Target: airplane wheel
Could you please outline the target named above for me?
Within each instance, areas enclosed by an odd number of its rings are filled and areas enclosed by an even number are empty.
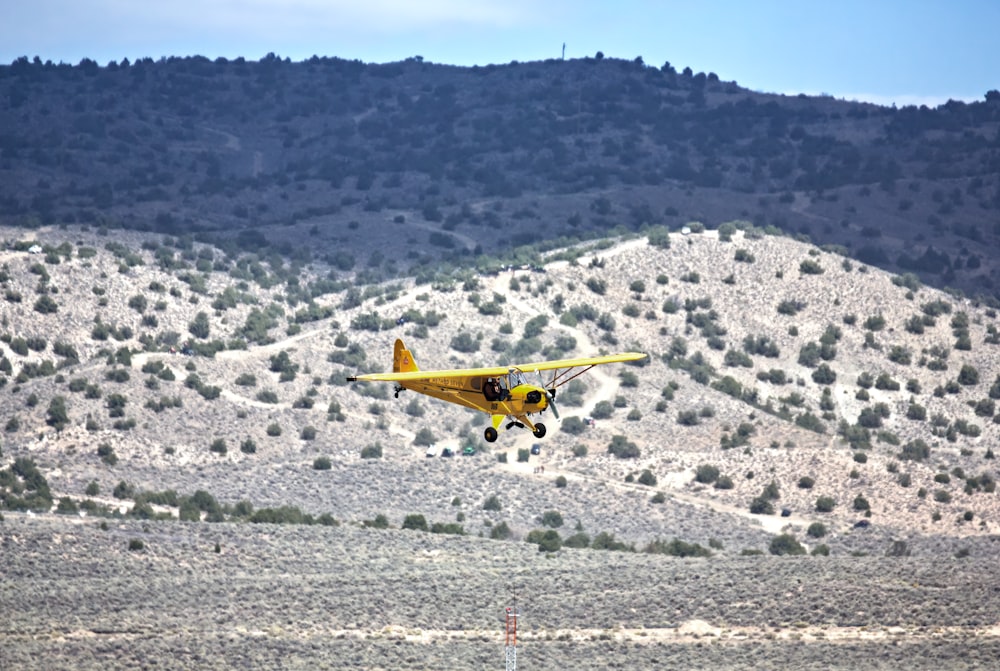
[[[546,427],[541,423],[535,423],[535,428],[532,434],[537,438],[541,438],[545,436],[546,432]]]
[[[484,433],[484,437],[486,441],[491,443],[496,441],[498,437],[498,433],[496,429],[492,427],[488,427]]]

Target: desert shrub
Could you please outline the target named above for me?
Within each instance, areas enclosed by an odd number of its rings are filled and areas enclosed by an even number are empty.
[[[864,328],[870,331],[880,331],[885,328],[886,321],[884,316],[880,313],[868,317],[863,324]]]
[[[614,411],[614,407],[612,403],[608,401],[601,401],[596,404],[591,413],[591,416],[595,419],[607,419],[613,416]]]
[[[836,380],[836,374],[827,364],[823,363],[818,366],[813,372],[811,377],[816,384],[825,385],[833,384]]]
[[[853,502],[853,510],[859,512],[870,511],[870,504],[868,500],[861,495],[857,495]]]
[[[565,488],[567,485],[567,480],[564,475],[560,475],[554,480],[556,488]]]
[[[639,458],[640,454],[640,449],[635,443],[627,440],[626,436],[622,435],[614,435],[608,447],[608,453],[612,454],[619,459],[632,459]]]
[[[811,489],[815,483],[814,479],[808,476],[802,476],[798,481],[797,486],[802,489]]]
[[[930,457],[930,447],[921,439],[917,438],[908,442],[904,445],[898,458],[905,460],[922,461]]]
[[[657,539],[650,542],[644,547],[643,552],[651,554],[661,554],[670,556],[683,558],[696,557],[709,557],[712,555],[711,551],[697,543],[689,543],[675,538],[671,541],[667,542]]]
[[[507,540],[513,536],[513,532],[507,523],[503,521],[495,525],[490,530],[489,538],[496,540]]]
[[[375,459],[382,458],[383,454],[383,448],[378,440],[375,444],[364,447],[361,451],[360,455],[362,459]]]
[[[832,512],[836,504],[835,500],[831,497],[827,496],[821,496],[816,499],[815,508],[816,512],[825,513]]]
[[[257,450],[257,445],[252,439],[248,438],[241,442],[240,448],[241,452],[245,454],[254,454]]]
[[[714,482],[719,478],[720,472],[717,466],[709,464],[702,464],[697,467],[695,475],[695,481],[704,484],[710,484]]]
[[[272,423],[266,428],[266,432],[268,436],[275,437],[280,436],[282,432],[281,426],[277,423]]]
[[[588,426],[577,416],[571,416],[562,420],[561,425],[561,430],[572,435],[578,435],[585,432]]]
[[[375,516],[372,520],[363,520],[362,525],[367,528],[385,529],[389,528],[389,521],[387,516],[380,513]]]
[[[799,268],[801,274],[805,274],[816,275],[823,274],[824,270],[820,264],[814,260],[810,259],[806,259],[801,262]]]
[[[108,443],[103,443],[98,446],[97,453],[102,462],[110,466],[116,465],[118,461],[118,458],[113,449]]]
[[[407,514],[400,528],[410,530],[429,531],[428,523],[422,514]]]
[[[45,294],[37,299],[33,307],[35,311],[41,314],[53,314],[58,312],[59,307],[55,300],[48,294]]]
[[[488,497],[483,503],[482,508],[484,510],[497,512],[501,510],[501,504],[498,497],[495,494]]]
[[[235,384],[239,386],[246,386],[251,387],[256,386],[257,382],[256,376],[251,373],[244,373],[236,377]]]
[[[968,364],[964,364],[961,369],[958,376],[957,381],[964,386],[970,386],[978,384],[980,378],[978,370],[974,367]]]
[[[824,537],[827,533],[827,529],[825,525],[821,522],[814,522],[810,524],[807,530],[807,535],[814,538],[820,538]]]
[[[788,299],[780,302],[777,307],[777,312],[782,315],[793,316],[798,314],[806,306],[802,301]]]
[[[934,492],[934,499],[936,502],[945,504],[951,502],[951,496],[948,491],[939,489]]]
[[[317,434],[315,427],[310,426],[306,426],[301,429],[300,434],[300,439],[302,440],[311,441],[315,439]]]
[[[279,400],[277,393],[272,390],[260,390],[256,395],[256,400],[263,403],[276,404],[280,401]]]
[[[820,544],[813,549],[810,554],[812,556],[829,556],[830,552],[829,547],[825,544]]]
[[[657,483],[657,479],[655,475],[648,469],[644,469],[640,475],[637,480],[638,483],[647,486],[655,486]]]
[[[544,526],[552,528],[557,528],[562,526],[564,522],[562,515],[557,510],[548,510],[543,513],[540,518],[540,523]]]
[[[796,416],[795,423],[802,428],[821,434],[825,433],[826,427],[824,423],[817,417],[811,413],[806,412]]]
[[[536,544],[539,552],[556,552],[560,550],[562,546],[562,540],[558,532],[553,529],[543,530],[537,530],[530,531],[525,540],[529,543]]]
[[[781,534],[771,539],[769,546],[769,552],[773,555],[805,555],[807,550],[790,534]]]
[[[627,551],[631,549],[628,545],[621,541],[615,539],[614,534],[607,532],[599,532],[593,539],[591,543],[591,548],[598,550],[623,551]]]
[[[770,499],[766,496],[761,495],[752,500],[749,509],[750,513],[755,514],[770,515],[774,514],[774,507]]]

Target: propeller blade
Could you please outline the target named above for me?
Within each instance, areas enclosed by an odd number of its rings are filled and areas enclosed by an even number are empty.
[[[555,402],[555,389],[550,390],[546,388],[545,383],[540,370],[539,369],[536,373],[538,377],[540,385],[545,393],[548,407],[552,409],[555,418],[559,420],[559,414]]]

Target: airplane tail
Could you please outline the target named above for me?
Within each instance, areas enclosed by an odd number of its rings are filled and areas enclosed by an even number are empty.
[[[417,371],[420,369],[415,362],[412,355],[406,347],[401,339],[396,339],[394,347],[393,368],[393,372],[410,372]]]

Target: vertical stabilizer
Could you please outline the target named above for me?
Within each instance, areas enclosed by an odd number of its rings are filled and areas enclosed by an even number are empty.
[[[393,368],[393,372],[411,372],[419,370],[410,352],[406,348],[402,340],[397,338],[394,345]]]

